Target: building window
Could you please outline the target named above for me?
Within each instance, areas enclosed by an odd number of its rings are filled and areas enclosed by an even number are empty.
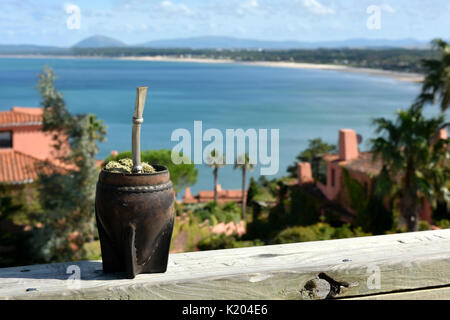
[[[313,177],[315,180],[320,182],[325,185],[327,184],[327,163],[320,157],[318,157],[313,160],[311,164]]]
[[[331,186],[334,187],[335,185],[335,169],[331,169]]]
[[[0,132],[0,148],[12,148],[12,132],[10,131],[6,131],[4,132]]]

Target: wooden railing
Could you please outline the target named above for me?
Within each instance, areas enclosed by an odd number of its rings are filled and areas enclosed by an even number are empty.
[[[101,261],[86,261],[17,267],[0,269],[0,299],[314,299],[337,298],[376,299],[450,299],[450,230],[420,232],[316,242],[173,254],[170,256],[168,270],[163,274],[142,274],[133,279],[124,279],[122,274],[103,274]]]

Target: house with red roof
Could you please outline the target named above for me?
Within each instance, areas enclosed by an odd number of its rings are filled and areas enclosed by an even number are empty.
[[[182,198],[182,202],[186,204],[203,203],[214,201],[214,190],[200,190],[198,194],[194,196],[192,194],[190,188],[186,188],[184,197]],[[225,204],[229,202],[242,203],[242,190],[223,190],[220,184],[217,185],[218,199],[218,204]],[[245,199],[247,196],[247,191],[245,191]]]
[[[54,170],[66,170],[67,166],[60,162],[54,153],[52,135],[51,133],[43,131],[43,108],[16,107],[12,107],[10,111],[0,111],[0,184],[9,185],[21,185],[31,183],[37,179],[40,172],[48,173]]]
[[[297,166],[298,172],[298,184],[301,185],[315,184],[327,199],[338,203],[349,212],[354,213],[352,208],[350,208],[347,200],[343,176],[344,169],[348,172],[349,176],[361,184],[368,193],[371,192],[375,178],[380,174],[383,166],[381,159],[373,160],[373,154],[370,152],[360,152],[358,146],[358,137],[355,131],[350,129],[340,129],[339,134],[338,153],[325,155],[322,159],[326,167],[326,182],[314,181],[310,164],[306,162],[299,162]],[[423,198],[422,209],[419,215],[422,220],[432,223],[432,206],[428,199]],[[447,131],[443,128],[439,133],[438,139],[447,139]]]

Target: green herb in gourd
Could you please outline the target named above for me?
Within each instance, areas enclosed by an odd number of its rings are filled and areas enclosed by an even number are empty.
[[[109,172],[120,173],[124,173],[128,174],[132,173],[133,162],[132,159],[128,158],[124,158],[117,161],[112,161],[108,162],[104,169]],[[141,162],[142,168],[142,173],[152,173],[156,171],[153,166],[152,166],[145,162]]]

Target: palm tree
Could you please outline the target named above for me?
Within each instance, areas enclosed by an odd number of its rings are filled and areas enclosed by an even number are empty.
[[[376,131],[381,136],[371,141],[375,160],[380,157],[383,162],[383,172],[386,172],[391,183],[383,185],[391,189],[383,192],[392,194],[399,199],[400,211],[406,222],[408,231],[416,231],[418,224],[418,210],[420,205],[421,197],[426,197],[431,200],[435,199],[444,190],[440,190],[445,184],[438,185],[432,181],[448,180],[448,151],[447,147],[449,140],[443,140],[435,141],[436,133],[445,126],[443,115],[428,119],[424,118],[421,107],[414,105],[407,110],[398,111],[396,120],[392,121],[382,118],[375,119]],[[446,160],[447,169],[442,168]]]
[[[218,193],[217,189],[218,181],[218,169],[224,167],[225,163],[225,159],[224,155],[221,155],[220,152],[215,149],[213,150],[212,150],[207,159],[206,164],[213,169],[214,181],[214,201],[217,202],[218,200]]]
[[[242,206],[242,215],[241,217],[244,221],[245,217],[246,203],[245,194],[246,186],[245,188],[246,182],[246,174],[247,170],[253,170],[254,166],[247,153],[240,155],[236,160],[234,167],[234,169],[241,169],[242,171],[242,203],[241,208]]]
[[[447,110],[450,104],[450,45],[441,39],[436,39],[432,42],[434,50],[438,51],[439,59],[426,59],[422,61],[425,71],[425,78],[422,86],[422,90],[417,100],[417,103],[422,105],[426,103],[434,103],[438,100],[442,111]]]

